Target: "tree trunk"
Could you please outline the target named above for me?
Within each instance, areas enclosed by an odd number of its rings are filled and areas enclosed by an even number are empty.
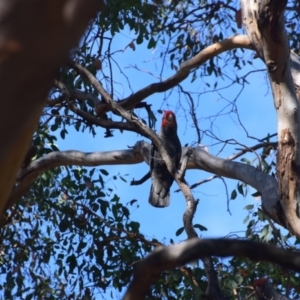
[[[277,165],[277,175],[279,192],[281,205],[287,222],[287,226],[290,232],[299,236],[300,232],[299,208],[300,198],[299,171],[300,169],[300,158],[299,149],[300,133],[299,126],[300,120],[299,103],[297,99],[290,66],[290,51],[288,43],[284,20],[284,12],[287,1],[281,0],[264,0],[259,2],[252,0],[241,0],[242,7],[243,21],[248,35],[259,56],[266,64],[278,118],[278,142]]]

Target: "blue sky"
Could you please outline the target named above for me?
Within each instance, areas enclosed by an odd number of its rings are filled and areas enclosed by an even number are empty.
[[[175,238],[175,231],[182,226],[182,218],[185,208],[185,200],[182,194],[172,192],[178,188],[174,182],[171,192],[171,204],[168,208],[162,209],[154,208],[148,204],[148,197],[151,181],[149,180],[141,186],[129,186],[130,180],[140,178],[150,169],[145,163],[136,165],[104,166],[111,176],[128,174],[126,183],[119,181],[115,182],[115,193],[119,195],[123,204],[137,198],[140,207],[131,210],[131,219],[141,223],[141,232],[149,237],[155,237],[161,240],[166,237],[166,245],[170,238],[178,241],[186,239],[185,233]],[[219,178],[207,183],[202,185],[194,190],[194,197],[201,199],[194,219],[194,224],[198,223],[207,227],[208,231],[200,233],[202,237],[222,237],[231,232],[238,232],[240,236],[244,236],[245,226],[243,222],[248,212],[243,208],[248,204],[260,204],[251,196],[244,197],[239,195],[236,200],[230,202],[231,216],[227,211],[227,201],[224,184]],[[248,138],[244,130],[239,124],[235,113],[225,114],[214,119],[213,126],[209,117],[216,114],[237,97],[241,90],[241,86],[236,85],[218,92],[213,91],[205,83],[214,84],[216,78],[210,77],[199,78],[192,83],[190,77],[181,84],[187,91],[191,91],[193,98],[197,104],[197,116],[199,120],[199,126],[201,130],[212,130],[221,140],[234,139],[249,147],[256,144],[255,140]],[[236,102],[240,118],[248,131],[249,135],[261,138],[276,132],[276,114],[266,76],[264,72],[256,72],[248,76],[246,80],[252,84],[246,85]],[[115,54],[114,59],[118,62],[120,69],[128,76],[133,92],[151,83],[159,81],[156,77],[160,75],[160,67],[159,50],[150,50],[142,45],[138,45],[135,51],[129,48],[122,52]],[[116,130],[113,138],[104,139],[102,129],[97,129],[97,134],[95,138],[90,134],[69,131],[66,141],[59,139],[57,143],[60,150],[77,150],[89,152],[125,149],[143,138],[135,133],[121,133]],[[146,99],[155,113],[159,109],[172,109],[176,112],[179,125],[178,133],[182,144],[193,144],[197,138],[190,119],[178,107],[177,102],[179,98],[178,89],[174,88],[171,92],[156,94]],[[132,93],[119,69],[113,66],[115,87],[118,91],[116,99],[124,98]],[[207,178],[213,175],[206,172],[196,170],[187,172],[186,179],[191,184]],[[123,49],[131,42],[132,37],[119,34],[112,44],[112,51]],[[202,141],[203,145],[207,146],[211,154],[218,154],[221,145],[214,145],[216,141],[206,136]],[[257,58],[251,66],[246,66],[236,74],[241,76],[246,74],[250,71],[264,69],[263,65]],[[227,145],[218,157],[226,158],[236,152],[236,146]],[[164,79],[175,73],[169,68],[168,59],[161,77]],[[237,185],[237,181],[226,179],[229,195]],[[224,80],[219,78],[218,88],[227,86],[230,82],[224,76]],[[235,78],[231,67],[223,66],[224,70],[231,78]],[[247,60],[252,60],[253,55],[251,51],[246,50]],[[158,121],[155,128],[159,130],[161,115],[157,114]],[[140,109],[140,117],[146,117],[146,112]],[[256,157],[248,153],[245,157],[252,160]],[[107,72],[105,59],[103,65],[103,71]],[[187,106],[181,94],[181,99],[183,106]],[[138,67],[141,71],[137,70],[134,66]],[[99,79],[103,76],[99,73]],[[171,93],[171,97],[165,100]],[[250,188],[251,194],[254,190]]]

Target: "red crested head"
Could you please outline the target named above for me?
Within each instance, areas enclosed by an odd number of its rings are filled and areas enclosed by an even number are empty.
[[[173,111],[168,110],[164,112],[162,120],[162,128],[173,128],[177,129],[177,126],[176,117]]]
[[[254,280],[253,285],[254,289],[256,287],[261,287],[268,282],[268,279],[266,278],[259,278],[261,279]]]

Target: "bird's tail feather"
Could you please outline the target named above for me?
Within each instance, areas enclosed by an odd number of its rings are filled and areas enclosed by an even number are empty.
[[[156,193],[153,187],[153,185],[151,185],[151,188],[149,198],[149,202],[152,206],[157,207],[163,208],[169,206],[170,202],[170,196],[169,191],[163,199],[158,193]]]

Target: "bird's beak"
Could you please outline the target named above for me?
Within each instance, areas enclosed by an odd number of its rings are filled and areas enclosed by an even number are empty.
[[[170,115],[169,113],[168,118],[167,120],[170,125],[173,125],[174,123],[174,117],[171,113]]]

